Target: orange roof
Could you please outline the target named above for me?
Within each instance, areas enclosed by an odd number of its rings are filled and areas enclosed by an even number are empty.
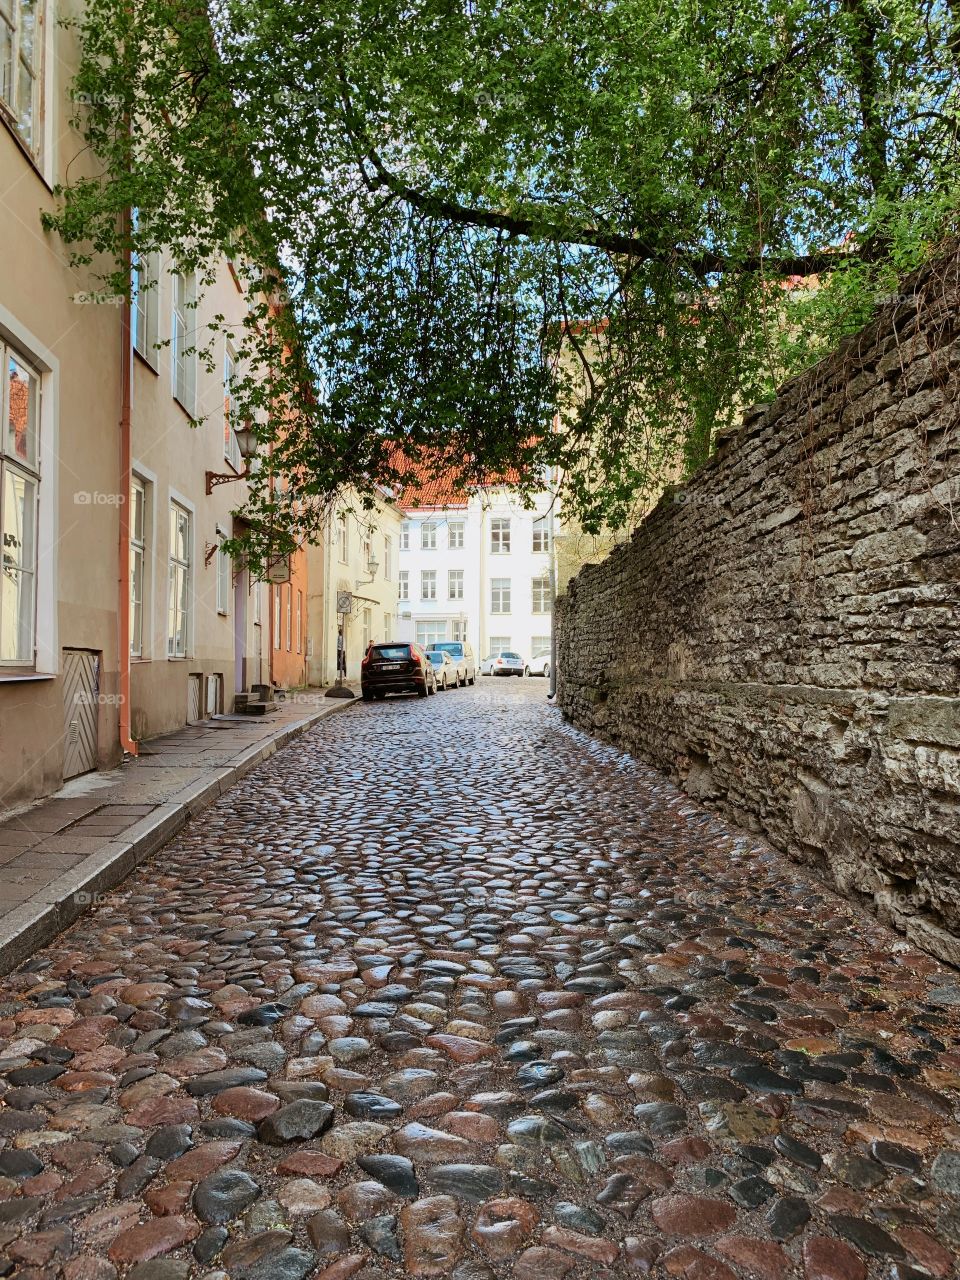
[[[414,461],[397,449],[391,458],[391,465],[401,476],[395,487],[398,506],[404,510],[457,508],[465,509],[473,492],[486,487],[519,484],[519,472],[510,467],[502,475],[465,485],[457,463],[446,460],[437,452],[423,454]]]

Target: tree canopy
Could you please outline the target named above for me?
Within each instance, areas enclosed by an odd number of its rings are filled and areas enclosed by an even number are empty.
[[[696,468],[709,454],[714,431],[863,321],[951,225],[956,207],[960,10],[949,0],[242,0],[88,0],[79,21],[78,121],[105,174],[66,186],[54,225],[87,261],[106,255],[115,288],[128,287],[122,253],[164,249],[206,278],[227,253],[259,294],[244,330],[239,397],[273,451],[253,483],[250,554],[284,548],[292,503],[299,535],[309,536],[328,497],[349,487],[364,497],[397,479],[397,454],[441,456],[469,483],[511,465],[531,484],[546,463],[563,469],[566,501],[588,529],[621,522],[671,467]]]

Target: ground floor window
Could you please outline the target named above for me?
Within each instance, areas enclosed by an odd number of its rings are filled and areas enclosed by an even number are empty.
[[[494,654],[502,650],[509,650],[511,647],[511,638],[508,636],[493,636],[490,640],[489,649],[490,653]]]
[[[447,640],[447,619],[420,621],[416,622],[416,643],[423,648],[429,648],[438,642]]]
[[[454,619],[452,625],[452,641],[465,642],[466,640],[467,627],[466,620],[462,619]]]
[[[39,485],[38,427],[39,423],[39,379],[17,353],[0,345],[0,404],[3,408],[3,420],[0,432],[0,662],[28,666],[34,663],[37,556],[37,512]]]
[[[169,549],[168,572],[169,583],[167,639],[168,643],[168,657],[184,657],[188,652],[190,628],[190,614],[192,599],[192,522],[190,513],[176,503],[171,503],[169,515]]]
[[[551,644],[551,637],[548,635],[544,636],[533,636],[531,640],[531,657],[536,657],[550,650]]]

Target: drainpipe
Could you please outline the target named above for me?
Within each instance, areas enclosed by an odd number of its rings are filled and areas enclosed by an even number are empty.
[[[121,381],[120,454],[119,551],[119,734],[122,751],[133,756],[138,756],[138,745],[131,737],[130,552],[130,500],[132,476],[131,441],[132,370],[132,301],[128,290],[133,267],[129,244],[123,255],[128,286],[121,309]],[[131,215],[129,209],[124,214],[129,232]]]

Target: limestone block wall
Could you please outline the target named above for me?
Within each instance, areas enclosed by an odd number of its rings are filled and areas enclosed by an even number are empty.
[[[828,875],[842,891],[870,903],[918,945],[960,964],[960,252],[953,251],[906,282],[871,324],[815,369],[784,386],[774,403],[753,408],[686,489],[667,493],[629,542],[577,575],[557,605],[559,702],[570,721],[661,769],[709,806]]]

